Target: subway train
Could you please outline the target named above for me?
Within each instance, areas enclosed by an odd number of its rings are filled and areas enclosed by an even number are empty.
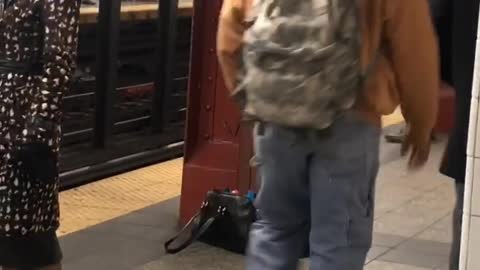
[[[60,163],[65,185],[76,184],[106,175],[106,172],[90,176],[93,166],[103,166],[112,161],[163,147],[170,144],[182,141],[186,108],[186,99],[190,54],[191,18],[193,11],[192,0],[180,0],[176,23],[176,47],[173,86],[168,106],[170,123],[166,129],[154,134],[150,131],[155,72],[159,32],[158,7],[158,0],[122,1],[122,9],[118,29],[119,33],[117,68],[117,85],[114,97],[112,118],[113,123],[112,134],[106,147],[99,148],[92,145],[92,139],[95,135],[94,124],[96,113],[96,99],[98,31],[98,0],[83,0],[82,4],[77,65],[72,89],[64,98],[63,145]],[[106,170],[112,173],[122,171],[120,164]],[[131,169],[128,165],[123,170]],[[74,172],[75,177],[68,177]]]

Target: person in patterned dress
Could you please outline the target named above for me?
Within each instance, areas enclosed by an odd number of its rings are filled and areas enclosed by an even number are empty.
[[[61,136],[62,98],[71,85],[77,50],[80,0],[4,0],[1,14],[0,25],[0,216],[0,265],[5,269],[61,269],[62,254],[56,234],[59,224],[58,179],[58,156]],[[45,157],[52,157],[55,170],[47,172],[47,177],[39,172],[48,169],[43,166]],[[49,155],[43,155],[46,148]]]

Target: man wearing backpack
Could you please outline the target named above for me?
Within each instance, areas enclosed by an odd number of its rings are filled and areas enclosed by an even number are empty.
[[[381,116],[392,113],[400,104],[410,127],[402,148],[403,153],[410,151],[409,168],[414,169],[424,166],[429,156],[431,133],[436,119],[439,83],[438,49],[427,0],[366,0],[362,1],[340,0],[224,0],[219,22],[217,50],[226,84],[242,108],[245,118],[255,122],[254,141],[261,186],[256,202],[260,219],[252,225],[246,265],[248,270],[295,270],[308,242],[310,247],[311,270],[361,270],[372,241],[373,213],[375,181],[379,165],[379,139],[381,131]]]

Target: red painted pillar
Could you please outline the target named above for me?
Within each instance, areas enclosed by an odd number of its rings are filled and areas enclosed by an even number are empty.
[[[199,208],[207,191],[213,188],[227,188],[238,189],[243,192],[249,189],[252,181],[251,172],[248,161],[252,153],[250,130],[246,127],[241,127],[240,114],[236,105],[232,102],[224,85],[216,55],[216,37],[218,22],[218,17],[222,4],[222,0],[200,0],[194,2],[193,32],[192,45],[192,56],[188,100],[188,106],[183,178],[180,212],[180,221],[183,225]]]

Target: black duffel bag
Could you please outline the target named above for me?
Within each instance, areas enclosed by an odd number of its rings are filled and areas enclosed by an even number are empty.
[[[202,205],[200,210],[177,235],[165,243],[165,249],[167,253],[174,254],[179,252],[190,246],[193,242],[198,241],[239,254],[244,254],[246,249],[250,227],[256,218],[256,211],[250,198],[226,192],[214,190],[208,192],[205,200]]]

